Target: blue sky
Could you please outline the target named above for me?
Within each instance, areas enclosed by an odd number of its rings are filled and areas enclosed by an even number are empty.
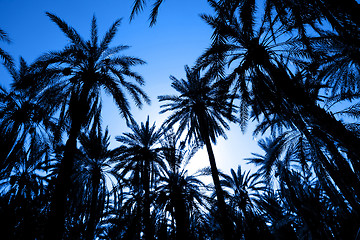
[[[150,6],[129,24],[129,17],[132,5],[132,0],[71,0],[54,1],[36,0],[30,1],[8,0],[0,0],[0,28],[7,32],[12,41],[10,45],[0,42],[0,46],[8,52],[18,61],[21,55],[29,64],[43,53],[53,50],[59,50],[67,44],[65,36],[58,28],[45,14],[46,10],[60,17],[77,30],[84,38],[88,39],[91,19],[94,14],[97,18],[100,37],[117,18],[124,18],[112,45],[128,45],[132,47],[123,53],[146,60],[146,65],[137,67],[135,70],[143,76],[146,82],[144,89],[153,102],[150,106],[144,106],[142,110],[133,109],[135,119],[139,122],[146,121],[147,114],[159,127],[166,116],[159,115],[160,106],[157,100],[157,96],[174,92],[170,86],[170,75],[180,78],[184,78],[184,65],[192,66],[197,58],[210,43],[211,30],[199,16],[200,13],[207,13],[211,12],[206,0],[166,0],[161,7],[157,24],[150,29],[148,19]],[[228,134],[228,140],[219,139],[218,143],[215,148],[215,154],[219,168],[228,173],[231,168],[237,168],[238,164],[244,165],[243,158],[251,157],[251,152],[259,152],[256,142],[252,139],[251,127],[244,136],[238,126],[233,125],[231,130]],[[119,116],[111,99],[105,96],[103,106],[103,126],[108,125],[112,139],[112,147],[119,146],[113,139],[124,131],[128,131],[123,120]],[[201,167],[208,166],[206,152],[200,151],[195,157],[190,165],[191,171]],[[0,65],[0,84],[8,88],[9,76],[4,68]]]

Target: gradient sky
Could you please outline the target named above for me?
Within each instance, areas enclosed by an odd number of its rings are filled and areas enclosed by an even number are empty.
[[[0,46],[14,57],[17,63],[21,55],[29,64],[42,54],[48,51],[62,49],[67,43],[67,39],[55,24],[45,15],[46,10],[60,17],[77,30],[87,40],[89,36],[91,19],[94,14],[97,18],[100,38],[114,21],[119,18],[123,19],[112,45],[128,45],[132,47],[122,53],[126,55],[138,57],[146,61],[147,65],[136,67],[135,70],[143,76],[146,82],[144,89],[153,102],[150,106],[144,106],[142,110],[133,109],[134,117],[137,122],[145,121],[149,114],[151,122],[155,121],[159,127],[166,116],[159,115],[160,105],[157,101],[157,96],[176,92],[171,87],[170,75],[180,78],[184,78],[184,65],[192,66],[197,58],[210,43],[211,29],[199,16],[200,13],[211,13],[206,0],[166,0],[161,7],[157,24],[150,29],[148,19],[150,6],[129,24],[129,18],[133,0],[63,0],[59,1],[39,0],[28,1],[10,0],[0,0],[0,28],[7,32],[12,41],[10,45],[0,41]],[[227,140],[219,139],[214,151],[218,164],[218,168],[228,173],[231,168],[236,168],[240,164],[246,168],[244,158],[251,157],[252,152],[262,153],[252,137],[251,127],[244,136],[237,125],[233,124]],[[112,139],[111,148],[119,145],[113,138],[128,130],[116,110],[115,106],[108,97],[104,97],[103,110],[103,127],[108,125]],[[205,151],[201,151],[193,158],[188,170],[192,172],[201,167],[208,166],[208,159]],[[0,66],[0,84],[8,88],[10,77],[3,66]]]

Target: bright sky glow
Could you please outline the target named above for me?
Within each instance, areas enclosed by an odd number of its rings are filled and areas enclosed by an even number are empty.
[[[140,111],[133,108],[134,116],[137,122],[145,121],[149,114],[151,123],[155,121],[159,127],[166,116],[159,115],[160,105],[157,101],[157,96],[166,94],[175,93],[170,86],[170,75],[180,78],[184,78],[184,65],[192,66],[197,58],[210,43],[211,30],[199,16],[200,13],[210,13],[206,0],[184,0],[180,1],[168,0],[161,6],[157,24],[149,29],[148,17],[150,6],[130,24],[129,19],[133,0],[64,0],[60,1],[38,0],[29,1],[7,0],[0,0],[0,28],[7,32],[12,41],[10,45],[0,42],[2,48],[12,55],[17,62],[21,55],[29,64],[42,54],[48,51],[62,49],[67,43],[66,38],[54,23],[45,15],[46,10],[60,17],[77,30],[87,40],[89,35],[91,19],[94,14],[97,18],[100,38],[116,19],[124,18],[112,46],[119,45],[128,45],[132,47],[123,54],[141,58],[148,64],[134,69],[143,76],[146,82],[144,89],[152,101],[151,106],[145,106]],[[228,174],[231,168],[236,168],[240,164],[246,168],[244,158],[251,157],[252,152],[262,153],[253,139],[250,127],[244,136],[241,132],[239,126],[233,125],[227,140],[219,139],[214,150],[218,168]],[[119,146],[114,137],[128,131],[124,122],[117,113],[115,106],[110,98],[104,96],[103,109],[103,127],[108,125],[112,139],[111,147]],[[198,168],[209,166],[206,151],[202,149],[193,159],[188,167],[190,173],[195,172]],[[0,84],[8,89],[10,77],[3,66],[0,66]]]

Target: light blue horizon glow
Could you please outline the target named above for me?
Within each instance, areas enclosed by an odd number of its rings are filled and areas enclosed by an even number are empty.
[[[122,53],[146,60],[147,65],[135,67],[135,71],[143,76],[146,83],[143,88],[152,100],[151,106],[143,106],[142,110],[133,109],[134,118],[138,123],[146,121],[147,115],[159,127],[167,115],[159,115],[160,107],[156,96],[176,93],[171,87],[170,75],[180,78],[185,78],[184,65],[192,66],[196,60],[210,44],[212,31],[210,27],[200,18],[199,14],[211,12],[206,0],[186,0],[180,1],[166,0],[160,8],[157,24],[150,28],[148,19],[150,6],[146,7],[144,12],[139,15],[129,24],[129,18],[133,0],[102,0],[52,1],[38,0],[30,1],[0,0],[0,28],[7,32],[12,41],[11,45],[0,41],[0,46],[14,57],[17,64],[21,55],[29,64],[42,54],[48,51],[62,49],[67,43],[67,39],[57,26],[46,16],[45,12],[51,12],[64,20],[78,31],[84,39],[88,39],[89,35],[92,16],[96,15],[99,31],[99,36],[102,37],[104,33],[117,18],[123,19],[112,45],[128,45],[132,47]],[[251,157],[253,152],[263,154],[253,137],[251,126],[243,136],[239,126],[231,124],[231,131],[227,132],[228,140],[219,138],[214,150],[218,168],[228,174],[231,168],[237,169],[238,164],[244,169],[251,169],[243,159]],[[115,141],[115,137],[129,131],[126,127],[125,122],[119,115],[111,98],[104,96],[102,116],[104,127],[108,126],[111,137],[111,148],[118,147],[119,143]],[[209,166],[206,150],[202,150],[194,156],[188,168],[190,173],[194,173],[197,169]],[[0,85],[9,89],[10,77],[3,66],[0,66]]]

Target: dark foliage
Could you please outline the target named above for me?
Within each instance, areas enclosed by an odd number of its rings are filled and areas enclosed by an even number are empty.
[[[140,75],[132,71],[133,66],[145,63],[141,59],[118,54],[128,46],[109,47],[121,22],[115,21],[103,38],[99,40],[96,18],[92,19],[90,40],[86,41],[69,25],[54,14],[46,13],[68,38],[69,44],[61,50],[44,54],[29,66],[21,57],[18,68],[9,54],[0,48],[0,60],[12,77],[10,90],[0,88],[0,213],[4,222],[0,225],[1,239],[176,239],[272,239],[276,240],[295,239],[360,239],[360,170],[359,91],[360,7],[356,0],[337,1],[333,0],[290,1],[272,0],[207,0],[214,11],[213,15],[200,15],[214,31],[210,45],[199,58],[194,67],[185,67],[186,79],[171,78],[176,95],[159,95],[159,101],[163,103],[161,113],[170,113],[159,130],[148,120],[140,125],[132,118],[128,96],[139,107],[150,101],[141,87],[145,82]],[[256,166],[253,172],[231,169],[228,175],[218,169],[212,148],[219,136],[225,137],[231,122],[240,124],[238,131],[244,131],[249,120],[258,123],[253,134],[264,138],[258,142],[263,151],[246,160]],[[120,145],[109,150],[109,131],[101,125],[101,92],[104,90],[111,95],[119,110],[119,116],[125,119],[130,131],[116,137]],[[196,161],[196,152],[205,145],[211,166],[189,175],[187,168],[188,161]],[[153,3],[150,26],[155,24],[162,0]],[[131,19],[142,10],[148,1],[135,0]],[[8,35],[0,28],[0,41],[10,43]],[[201,179],[211,175],[214,184],[206,185]]]

